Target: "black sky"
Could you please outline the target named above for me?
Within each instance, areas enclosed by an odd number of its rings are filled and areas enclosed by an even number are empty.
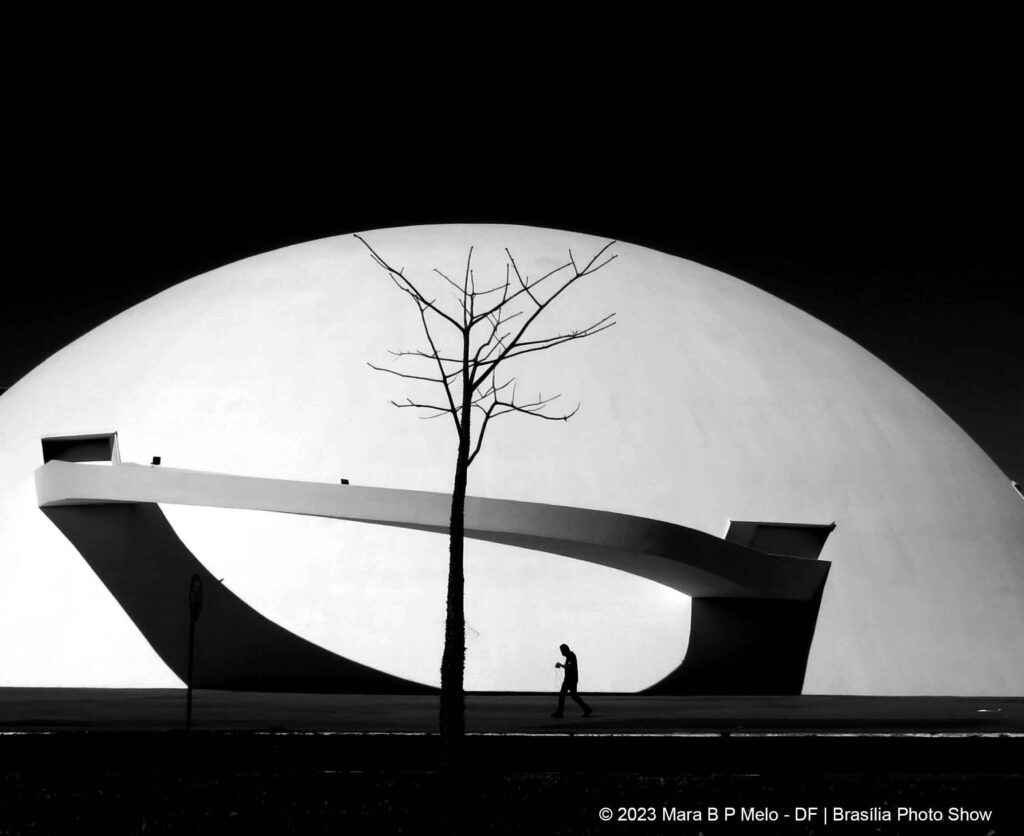
[[[603,116],[601,123],[550,123],[547,114],[481,117],[445,111],[448,121],[397,123],[381,117],[340,117],[311,126],[274,110],[233,112],[231,131],[199,114],[147,112],[113,120],[88,108],[69,109],[72,135],[50,134],[20,160],[16,274],[8,280],[0,327],[0,385],[11,385],[57,349],[134,303],[189,277],[246,256],[318,237],[387,226],[448,222],[504,222],[570,229],[649,246],[715,267],[746,280],[817,316],[870,350],[930,396],[982,446],[1011,478],[1024,479],[1024,351],[1021,347],[1024,301],[1019,255],[1022,177],[1014,136],[990,121],[953,134],[938,124],[896,126],[881,114],[876,122],[833,115],[780,127],[787,117],[770,107],[733,116],[718,132],[680,121],[676,112],[646,111],[640,103]]]

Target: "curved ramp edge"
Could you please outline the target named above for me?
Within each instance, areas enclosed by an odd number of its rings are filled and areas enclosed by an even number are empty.
[[[761,552],[676,524],[614,512],[491,498],[466,497],[465,528],[468,537],[552,553],[609,566],[666,585],[689,596],[811,600],[818,591],[827,570],[824,562]],[[292,481],[123,464],[107,466],[51,461],[35,471],[39,507],[120,502],[143,502],[246,509],[316,516],[443,533],[448,531],[451,497],[445,493]]]

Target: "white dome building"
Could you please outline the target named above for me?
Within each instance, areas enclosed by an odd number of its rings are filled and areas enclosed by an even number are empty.
[[[1024,505],[1001,470],[940,409],[875,357],[815,318],[735,278],[669,255],[620,242],[617,261],[577,284],[552,309],[543,333],[584,325],[614,311],[618,325],[604,334],[515,361],[522,387],[583,404],[570,423],[542,423],[512,415],[494,424],[469,478],[472,495],[609,511],[673,523],[722,538],[733,520],[836,524],[820,556],[830,564],[806,666],[803,693],[902,695],[1023,695],[1024,685]],[[182,283],[121,314],[54,355],[0,397],[0,566],[0,686],[172,687],[181,684],[69,540],[40,510],[33,473],[42,465],[40,438],[117,430],[122,460],[253,476],[443,492],[451,488],[456,438],[449,421],[424,421],[387,403],[431,388],[370,370],[391,360],[387,350],[422,346],[419,316],[353,236],[342,236],[286,248],[235,263]],[[435,534],[323,518],[165,504],[161,508],[188,549],[227,587],[273,622],[331,652],[414,683],[437,685],[443,631],[447,539]],[[473,690],[552,690],[557,647],[564,640],[579,654],[584,691],[638,691],[675,671],[686,651],[691,600],[677,590],[616,569],[506,545],[468,541],[467,546],[467,688]],[[593,254],[606,242],[588,236],[526,227],[466,225],[388,229],[365,234],[377,251],[426,283],[434,268],[461,275],[470,245],[479,283],[504,278],[506,246],[524,273],[540,276],[573,254]]]

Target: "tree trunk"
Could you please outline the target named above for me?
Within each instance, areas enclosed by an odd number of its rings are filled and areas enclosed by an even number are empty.
[[[440,719],[441,757],[442,767],[453,767],[459,765],[461,746],[465,729],[464,698],[465,640],[464,592],[464,514],[468,477],[470,434],[470,408],[465,408],[456,466],[450,518],[450,555],[444,649],[441,666],[441,696]]]

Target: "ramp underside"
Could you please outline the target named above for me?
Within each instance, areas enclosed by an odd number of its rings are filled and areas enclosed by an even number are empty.
[[[189,623],[188,590],[192,575],[199,575],[203,585],[203,604],[195,635],[194,686],[200,688],[283,692],[428,694],[436,689],[378,671],[323,649],[265,618],[217,580],[180,540],[159,507],[151,502],[43,508],[44,512],[79,551],[159,655],[181,680],[187,679]]]

